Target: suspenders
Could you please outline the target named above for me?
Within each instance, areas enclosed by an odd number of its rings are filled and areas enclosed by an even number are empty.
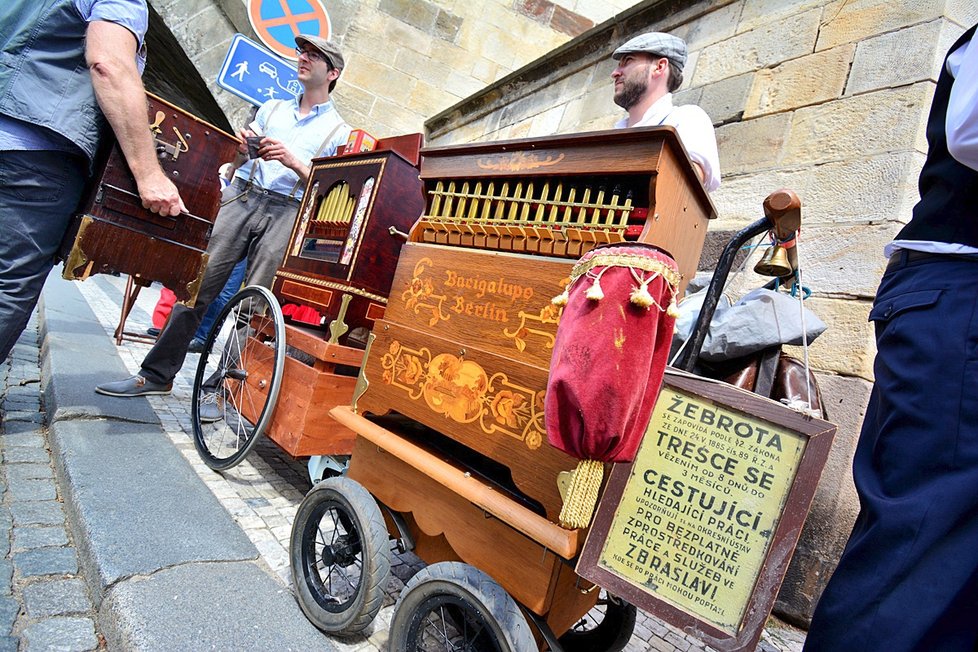
[[[328,145],[338,130],[347,123],[341,121],[330,131],[317,150],[313,158],[319,157]],[[251,169],[246,184],[246,188],[245,192],[221,204],[223,205],[243,196],[253,184],[253,179],[257,168],[260,163],[261,159],[253,159]],[[279,100],[271,109],[266,120],[266,125],[269,124],[276,111],[287,102],[284,100]],[[299,177],[288,195],[288,199],[294,199],[297,191],[302,183],[302,179]]]

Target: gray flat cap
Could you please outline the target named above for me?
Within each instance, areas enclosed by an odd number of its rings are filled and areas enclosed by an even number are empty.
[[[615,60],[621,59],[624,55],[634,53],[646,53],[667,58],[681,70],[684,66],[687,58],[687,47],[685,41],[669,34],[660,32],[650,32],[634,37],[615,50],[612,56]]]
[[[300,34],[295,37],[295,41],[298,46],[308,44],[320,51],[326,58],[332,67],[341,70],[344,68],[344,59],[338,47],[330,41],[316,35]]]

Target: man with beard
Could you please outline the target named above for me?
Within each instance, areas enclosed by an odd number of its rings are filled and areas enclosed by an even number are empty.
[[[720,173],[716,139],[712,121],[700,107],[694,105],[674,106],[672,93],[682,85],[682,72],[687,56],[687,45],[682,39],[665,33],[651,32],[633,38],[614,51],[613,58],[619,62],[611,76],[614,82],[614,102],[629,112],[627,116],[615,124],[616,128],[667,125],[676,129],[700,179],[709,192],[720,186]]]

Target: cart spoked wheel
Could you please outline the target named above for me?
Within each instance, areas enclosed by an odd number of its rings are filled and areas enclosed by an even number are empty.
[[[637,610],[635,606],[618,597],[602,591],[597,603],[588,613],[569,630],[558,639],[565,652],[618,652],[625,648],[631,637],[636,623]]]
[[[392,652],[439,651],[464,650],[474,652],[520,652],[537,649],[529,624],[512,597],[498,584],[483,572],[469,565],[457,562],[440,562],[424,568],[408,582],[397,602],[390,629],[390,648]]]
[[[191,415],[195,447],[205,464],[215,470],[225,470],[238,464],[251,450],[271,419],[281,385],[285,360],[285,324],[278,302],[268,289],[258,286],[249,286],[236,293],[223,308],[206,339],[196,372],[191,400]]]
[[[290,561],[292,577],[300,605],[309,620],[318,628],[329,633],[351,634],[362,631],[370,625],[382,605],[390,573],[391,552],[388,531],[379,507],[374,499],[359,483],[344,477],[333,477],[316,484],[302,501],[295,518],[290,540]]]

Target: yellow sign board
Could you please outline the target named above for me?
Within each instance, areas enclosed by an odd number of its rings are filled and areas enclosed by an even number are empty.
[[[783,427],[751,416],[692,393],[666,386],[662,391],[596,562],[598,566],[733,636],[738,633],[809,439]]]

